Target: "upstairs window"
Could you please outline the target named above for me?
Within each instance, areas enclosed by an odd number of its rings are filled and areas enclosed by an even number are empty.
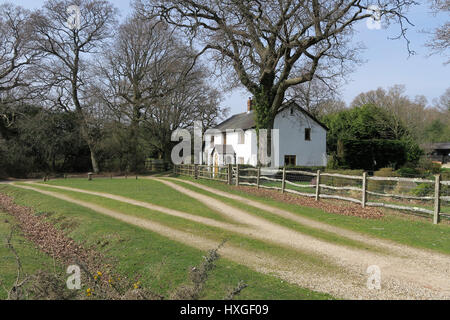
[[[311,141],[311,128],[305,128],[305,141]]]

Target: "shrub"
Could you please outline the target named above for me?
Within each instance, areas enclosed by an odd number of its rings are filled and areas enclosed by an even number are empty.
[[[368,186],[367,186],[369,191],[380,192],[388,192],[392,190],[393,190],[397,183],[398,182],[392,181],[380,181],[372,180],[368,182]],[[374,173],[375,178],[376,177],[394,177],[397,175],[396,174],[393,168],[382,168]]]
[[[419,197],[430,196],[434,195],[434,185],[429,183],[420,183],[416,188],[412,190],[412,194]]]
[[[339,162],[337,158],[336,154],[332,154],[329,158],[328,160],[326,169],[334,170],[339,168]]]
[[[418,164],[417,168],[426,174],[439,174],[441,171],[441,165],[437,163],[432,162],[430,159],[423,157],[422,157],[418,163]]]
[[[388,166],[397,167],[404,165],[407,161],[407,153],[405,143],[399,140],[389,140],[375,139],[369,140],[343,139],[338,142],[338,158],[340,165],[345,167],[370,170],[374,170]]]
[[[323,176],[325,177],[321,177],[321,181],[325,184],[332,186],[340,187],[352,185],[358,185],[361,183],[360,182],[356,180],[336,177],[331,177]],[[332,173],[345,175],[358,176],[362,176],[364,172],[364,170],[349,170],[351,169],[334,170],[328,169],[324,172],[328,173]]]
[[[441,174],[442,180],[445,181],[450,181],[450,171],[442,171]]]
[[[326,167],[322,166],[288,166],[287,168],[291,169],[292,170],[297,170],[301,171],[314,172],[314,173],[318,171],[319,170],[324,171]]]
[[[397,174],[402,177],[417,177],[421,175],[421,171],[416,168],[407,167],[403,167],[396,171]]]

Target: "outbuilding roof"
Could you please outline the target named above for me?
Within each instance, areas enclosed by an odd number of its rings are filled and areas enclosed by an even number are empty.
[[[431,144],[431,148],[435,150],[450,150],[450,142],[445,142],[447,143],[437,143]]]

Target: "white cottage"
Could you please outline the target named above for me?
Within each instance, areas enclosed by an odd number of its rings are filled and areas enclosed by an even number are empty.
[[[275,117],[274,128],[279,130],[279,166],[295,165],[300,166],[326,166],[327,162],[326,145],[327,127],[296,103],[291,102],[283,105]],[[235,115],[223,122],[213,129],[206,132],[205,137],[204,159],[208,165],[221,166],[228,164],[243,164],[257,166],[257,143],[255,119],[255,115],[252,109],[252,102],[250,98],[247,108],[247,112]]]

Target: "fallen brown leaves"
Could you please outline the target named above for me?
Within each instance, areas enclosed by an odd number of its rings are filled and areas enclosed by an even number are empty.
[[[354,216],[366,219],[379,219],[384,216],[383,212],[377,208],[369,208],[367,207],[364,209],[359,205],[336,200],[328,200],[315,201],[315,199],[299,196],[287,193],[283,194],[278,191],[265,189],[258,189],[254,187],[239,186],[238,189],[246,193],[272,199],[278,201],[294,204],[301,206],[320,209],[326,212],[336,214],[347,216]]]
[[[81,264],[91,272],[95,272],[96,270],[100,270],[100,259],[96,259],[98,252],[94,252],[94,250],[85,248],[79,245],[73,240],[66,236],[62,230],[59,230],[49,222],[45,221],[45,217],[35,215],[33,209],[15,204],[13,198],[0,193],[0,208],[12,215],[16,218],[17,222],[25,237],[32,242],[42,251],[66,265],[77,264]]]

